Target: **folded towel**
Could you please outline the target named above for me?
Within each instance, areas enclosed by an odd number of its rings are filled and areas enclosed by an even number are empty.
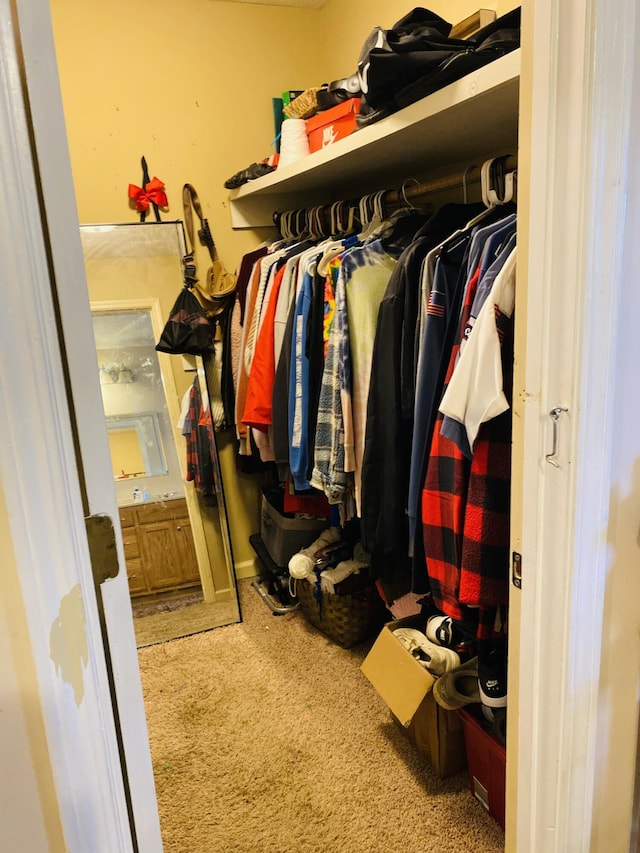
[[[359,573],[361,569],[367,568],[367,564],[353,560],[348,560],[340,563],[334,568],[325,570],[320,574],[321,584],[321,589],[326,592],[333,594],[335,593],[335,585],[339,583],[351,575]]]

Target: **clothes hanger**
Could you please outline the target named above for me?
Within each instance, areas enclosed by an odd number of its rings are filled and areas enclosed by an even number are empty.
[[[405,248],[425,222],[430,215],[430,211],[418,208],[408,199],[406,193],[407,185],[412,182],[419,186],[419,181],[415,178],[410,178],[405,180],[397,194],[404,202],[404,206],[385,216],[372,232],[368,235],[367,240],[380,239],[387,249],[400,249]]]
[[[384,212],[383,201],[386,191],[379,191],[370,197],[373,208],[373,212],[363,232],[358,235],[359,241],[364,243],[371,239],[384,220]]]
[[[481,175],[483,190],[483,200],[486,205],[491,207],[509,202],[513,199],[516,170],[505,173],[503,169],[504,164],[510,155],[502,155],[502,156],[490,159],[483,164]]]
[[[465,205],[468,204],[468,195],[467,178],[470,171],[477,167],[473,164],[470,164],[465,170],[462,177],[463,189],[463,202]]]
[[[501,197],[496,185],[497,184],[495,166],[496,161],[504,162],[509,155],[505,155],[498,158],[492,158],[483,162],[481,169],[481,185],[482,199],[485,209],[467,223],[463,231],[467,230],[479,224],[491,214],[493,214],[496,207],[500,204],[505,204],[512,199],[513,193],[513,173],[509,173],[511,177],[509,182],[510,186],[510,195],[507,199],[504,189]],[[466,175],[469,170],[465,170]],[[463,183],[465,179],[463,175]]]
[[[344,237],[347,230],[353,228],[353,224],[355,217],[353,207],[340,200],[331,205],[330,213],[331,215],[331,237],[322,245],[318,248],[323,248],[323,255],[317,260],[316,269],[318,275],[326,276],[329,262],[344,251]],[[346,224],[342,217],[346,207],[348,211],[348,216]]]
[[[406,191],[407,185],[412,182],[416,184],[414,185],[419,185],[419,181],[415,178],[407,178],[403,183],[399,192],[399,195],[401,195],[404,202],[404,208],[400,208],[400,210],[407,209],[414,211],[417,209],[407,198]]]
[[[326,239],[327,235],[325,234],[322,215],[323,215],[324,208],[322,206],[318,206],[313,209],[313,217],[315,225],[315,232],[319,239]]]
[[[351,236],[356,234],[358,230],[357,212],[358,208],[357,202],[353,201],[349,201],[347,205],[348,216],[347,231],[347,235]]]

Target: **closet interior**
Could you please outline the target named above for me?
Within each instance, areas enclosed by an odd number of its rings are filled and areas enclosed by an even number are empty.
[[[244,256],[238,268],[236,315],[239,346],[226,356],[234,361],[238,466],[255,466],[264,473],[261,530],[250,538],[264,572],[253,584],[275,614],[298,609],[309,622],[343,647],[378,635],[362,668],[413,742],[443,778],[468,766],[471,790],[504,827],[510,529],[511,405],[514,338],[519,50],[514,50],[374,124],[231,190],[230,207],[233,228],[276,227],[277,232]]]

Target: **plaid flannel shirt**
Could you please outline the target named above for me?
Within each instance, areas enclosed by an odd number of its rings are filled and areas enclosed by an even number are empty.
[[[508,603],[508,585],[510,507],[511,411],[481,425],[470,462],[456,445],[441,433],[443,417],[439,412],[435,424],[422,498],[423,535],[430,585],[435,605],[454,619],[475,625],[478,639],[487,639],[492,636],[497,607]],[[501,343],[505,395],[511,403],[513,359],[513,317],[507,317],[496,308],[496,320]],[[463,331],[468,321],[478,279],[477,273],[468,285],[461,320],[461,333],[451,353],[445,384],[446,389],[454,369]]]
[[[483,424],[474,445],[467,495],[460,579],[460,601],[464,604],[490,608],[508,604],[508,582],[509,560],[512,415],[510,409],[501,415]],[[500,338],[505,394],[510,405],[512,400],[513,365],[513,316],[507,317],[495,306],[497,328]]]
[[[198,376],[192,384],[189,396],[189,406],[187,415],[185,419],[182,432],[186,440],[186,457],[187,467],[186,480],[194,483],[197,490],[203,497],[205,504],[209,506],[217,506],[218,476],[218,461],[210,409],[206,413],[203,409]]]
[[[344,429],[340,380],[341,354],[343,350],[342,337],[345,331],[342,324],[334,319],[328,331],[328,345],[319,398],[314,451],[314,464],[310,485],[324,492],[330,504],[342,504],[353,491],[353,474],[345,472],[344,449]],[[331,282],[335,279],[335,318],[338,316],[337,307],[345,303],[344,283],[339,272],[335,277],[335,264],[331,274]],[[327,277],[327,287],[331,283]]]

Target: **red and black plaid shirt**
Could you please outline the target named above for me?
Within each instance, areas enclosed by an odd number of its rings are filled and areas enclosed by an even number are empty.
[[[198,378],[196,377],[190,391],[188,413],[185,419],[183,431],[186,441],[186,481],[193,481],[197,490],[203,497],[205,503],[210,506],[217,506],[217,472],[218,468],[217,455],[210,413],[203,410]]]
[[[469,625],[477,625],[476,632],[479,640],[492,637],[497,605],[507,604],[508,592],[511,431],[511,411],[481,426],[470,462],[453,442],[441,434],[443,416],[439,412],[435,423],[422,497],[423,538],[430,586],[435,605],[446,614]],[[513,365],[513,320],[499,313],[498,326],[501,335],[505,394],[510,403]],[[454,369],[462,335],[469,318],[479,275],[477,271],[468,285],[462,312],[458,340],[451,353],[444,387],[445,391]]]

